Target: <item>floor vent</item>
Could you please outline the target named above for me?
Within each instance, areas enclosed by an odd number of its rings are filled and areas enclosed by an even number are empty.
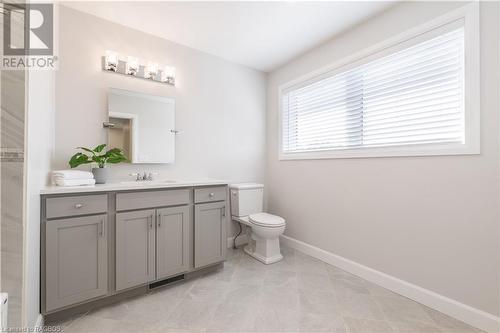
[[[182,275],[180,275],[163,280],[153,283],[149,285],[149,289],[152,289],[167,285],[173,283],[177,281],[184,280],[185,277],[183,273]]]

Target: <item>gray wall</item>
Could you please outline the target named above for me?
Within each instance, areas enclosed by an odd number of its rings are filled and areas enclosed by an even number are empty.
[[[459,6],[459,3],[408,2],[399,5],[316,48],[270,74],[268,81],[268,100],[267,133],[268,137],[267,184],[268,205],[270,212],[283,216],[287,221],[286,235],[443,295],[492,314],[499,315],[499,205],[498,86],[498,3],[481,3],[481,154],[470,156],[407,157],[282,161],[278,161],[278,89],[279,85],[327,65]]]

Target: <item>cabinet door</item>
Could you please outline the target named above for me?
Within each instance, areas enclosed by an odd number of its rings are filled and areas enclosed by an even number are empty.
[[[108,289],[107,280],[107,268],[106,214],[97,216],[77,217],[50,221],[46,222],[45,260],[46,270],[46,312],[106,294]]]
[[[147,283],[155,279],[155,217],[154,210],[142,210],[133,212],[119,213],[116,214],[116,289],[121,290]]]
[[[225,260],[226,240],[226,231],[225,202],[217,202],[215,203],[199,204],[195,205],[195,218],[194,222],[195,236],[195,266],[196,268],[219,262]]]
[[[190,241],[189,232],[189,225],[190,221],[189,206],[174,207],[161,209],[157,210],[157,221],[156,242],[157,248],[156,257],[157,263],[156,267],[157,279],[160,279],[187,271],[189,268],[189,245]]]

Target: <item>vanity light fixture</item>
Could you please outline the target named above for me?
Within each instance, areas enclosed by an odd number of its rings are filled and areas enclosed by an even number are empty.
[[[175,67],[169,66],[167,66],[163,68],[161,75],[161,81],[165,83],[173,84],[174,86],[175,82]]]
[[[128,56],[126,66],[126,74],[129,75],[136,76],[139,70],[139,64],[138,59],[134,57]]]
[[[147,66],[146,71],[144,77],[147,79],[153,79],[153,80],[157,79],[158,75],[158,64],[153,62],[149,62]]]
[[[104,69],[110,71],[117,72],[118,66],[118,54],[112,51],[107,50],[105,55],[104,62]]]
[[[106,71],[135,77],[166,84],[175,85],[175,67],[169,66],[161,66],[155,62],[147,62],[147,65],[142,65],[138,58],[132,56],[122,57],[116,52],[107,50],[103,58],[103,70]]]

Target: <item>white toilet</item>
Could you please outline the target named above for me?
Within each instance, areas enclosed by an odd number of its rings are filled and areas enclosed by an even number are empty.
[[[230,202],[232,219],[249,227],[251,232],[248,245],[244,249],[245,252],[256,259],[266,264],[270,264],[280,261],[283,257],[280,252],[279,237],[284,232],[286,224],[284,218],[263,212],[263,193],[264,185],[252,183],[243,183],[230,185]]]

